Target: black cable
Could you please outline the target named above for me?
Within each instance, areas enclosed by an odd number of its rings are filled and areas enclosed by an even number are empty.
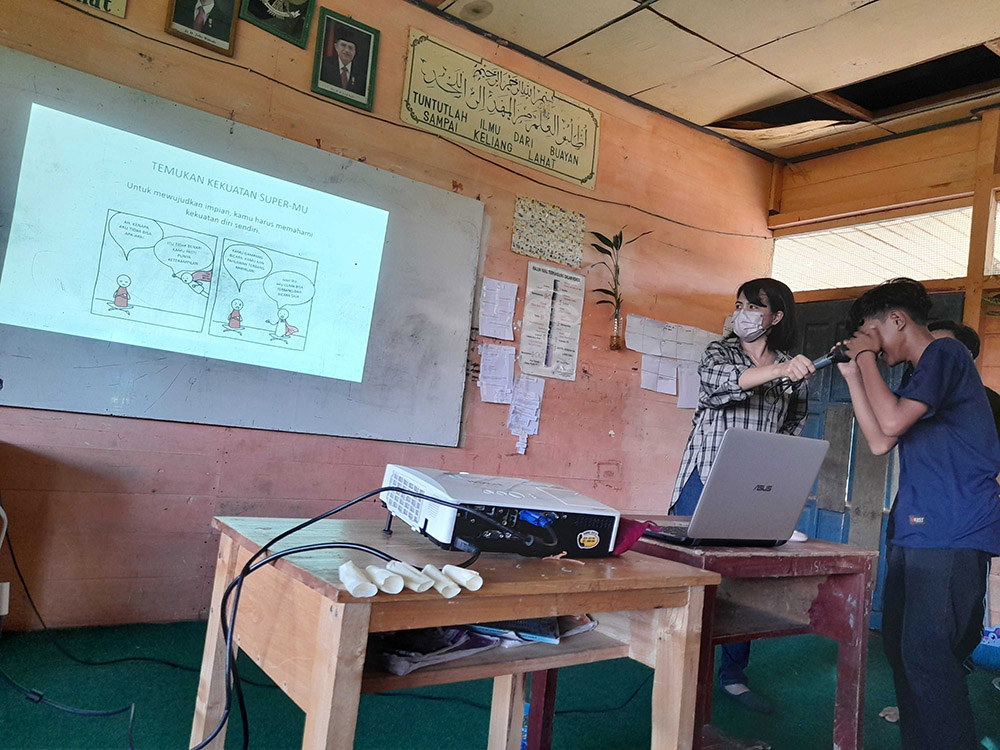
[[[160,658],[139,656],[131,657],[123,657],[106,660],[91,660],[80,658],[67,649],[52,633],[40,612],[33,598],[17,560],[10,534],[9,528],[6,542],[16,574],[31,608],[42,627],[42,632],[53,646],[73,662],[86,666],[105,666],[128,662],[144,662],[158,664],[185,671],[200,673],[200,668],[181,664]],[[263,683],[243,678],[245,683],[258,687],[273,689],[276,685]]]
[[[135,712],[135,702],[120,709],[104,710],[83,709],[59,703],[47,698],[38,690],[26,688],[15,681],[1,669],[0,671],[0,679],[14,689],[24,695],[26,699],[35,704],[42,704],[73,715],[88,717],[107,717],[119,715],[128,712],[129,716],[127,735],[127,746],[129,750],[133,750],[133,732]]]
[[[222,717],[213,731],[195,750],[202,748],[216,736],[225,725],[231,712],[232,698],[236,696],[243,726],[243,745],[245,750],[249,747],[249,727],[237,664],[232,654],[232,637],[242,584],[245,577],[262,565],[289,554],[319,549],[352,548],[378,555],[388,560],[396,559],[369,547],[347,543],[329,543],[336,546],[312,545],[295,548],[266,558],[260,563],[254,562],[279,541],[309,526],[382,492],[399,492],[444,506],[450,507],[478,518],[490,525],[511,533],[529,546],[535,542],[535,536],[524,534],[503,524],[484,514],[462,505],[399,487],[387,486],[373,490],[303,522],[281,533],[270,540],[248,559],[241,571],[226,588],[220,603],[220,621],[226,646],[226,702]],[[477,559],[479,555],[478,549],[462,566],[467,566]],[[231,614],[227,620],[228,602],[235,589]]]
[[[393,556],[369,546],[350,542],[330,542],[300,546],[274,553],[251,565],[247,563],[244,567],[244,571],[234,578],[227,588],[223,596],[223,601],[227,600],[230,593],[235,589],[232,611],[227,618],[224,606],[220,608],[220,621],[223,631],[226,650],[226,702],[222,716],[214,730],[201,742],[191,750],[202,750],[219,734],[226,723],[231,710],[232,697],[236,691],[233,686],[235,673],[235,661],[233,657],[233,637],[239,598],[243,580],[249,575],[274,561],[292,554],[329,549],[351,549],[368,553],[387,561],[396,560]],[[244,731],[244,742],[248,744],[249,734]]]

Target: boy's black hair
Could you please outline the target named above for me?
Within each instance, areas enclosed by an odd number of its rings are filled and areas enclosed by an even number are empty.
[[[781,320],[768,331],[767,343],[769,349],[786,353],[794,347],[797,336],[794,295],[787,285],[774,279],[765,277],[744,282],[737,291],[737,297],[743,294],[749,303],[760,306],[766,306],[774,313],[781,311],[783,315]]]
[[[858,330],[866,319],[871,318],[883,319],[892,310],[904,311],[917,325],[926,325],[932,303],[922,283],[909,278],[901,277],[889,280],[867,291],[853,303],[848,314],[848,333],[852,334]]]
[[[946,330],[951,332],[957,340],[961,342],[970,352],[974,360],[979,356],[981,348],[981,343],[980,338],[975,330],[970,327],[955,321],[947,319],[933,321],[928,324],[928,328],[932,331],[941,330]]]

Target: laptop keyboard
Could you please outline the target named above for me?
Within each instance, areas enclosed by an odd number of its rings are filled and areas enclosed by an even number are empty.
[[[668,524],[660,525],[659,532],[678,537],[686,537],[688,532],[689,527],[689,523],[674,523],[672,524]]]

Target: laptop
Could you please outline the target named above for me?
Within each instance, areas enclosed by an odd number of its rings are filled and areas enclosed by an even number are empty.
[[[725,432],[720,448],[693,515],[672,517],[658,529],[647,530],[644,535],[674,544],[708,546],[777,546],[788,540],[795,529],[829,446],[829,441],[733,428]]]

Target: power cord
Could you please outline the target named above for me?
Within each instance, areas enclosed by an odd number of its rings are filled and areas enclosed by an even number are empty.
[[[23,687],[0,668],[0,682],[5,683],[18,692],[22,693],[29,702],[45,705],[70,714],[89,717],[105,717],[116,716],[128,712],[129,716],[127,735],[127,750],[133,750],[133,734],[136,704],[134,702],[129,705],[119,709],[103,710],[82,709],[57,702],[45,697],[40,690]],[[2,637],[2,618],[0,618],[0,637]]]
[[[185,665],[161,658],[140,656],[124,657],[106,660],[89,660],[78,657],[63,645],[52,633],[35,602],[17,560],[12,541],[8,534],[7,544],[15,572],[25,594],[27,600],[36,618],[42,627],[42,631],[52,645],[71,661],[84,666],[105,666],[128,662],[142,662],[158,664],[185,671],[199,673],[201,668]],[[244,678],[245,683],[258,687],[274,689],[278,686],[271,684],[263,683]],[[3,513],[2,498],[0,498],[0,513],[6,519]]]
[[[294,547],[260,559],[272,547],[280,541],[309,526],[383,492],[398,492],[454,509],[475,517],[490,525],[510,533],[528,546],[535,543],[536,537],[511,528],[484,514],[462,505],[399,487],[387,486],[373,490],[303,522],[285,531],[271,539],[249,558],[239,573],[226,588],[220,601],[220,622],[226,647],[225,682],[226,698],[222,716],[213,731],[198,745],[191,750],[202,750],[220,733],[228,721],[232,708],[232,700],[236,698],[243,728],[243,750],[249,749],[249,723],[241,687],[241,680],[233,651],[233,635],[242,585],[247,576],[273,561],[292,554],[325,549],[352,549],[374,555],[388,561],[397,559],[384,552],[368,546],[347,542],[335,542]],[[477,559],[480,553],[477,549],[461,566],[467,566]],[[229,607],[229,597],[233,597],[231,611]]]

